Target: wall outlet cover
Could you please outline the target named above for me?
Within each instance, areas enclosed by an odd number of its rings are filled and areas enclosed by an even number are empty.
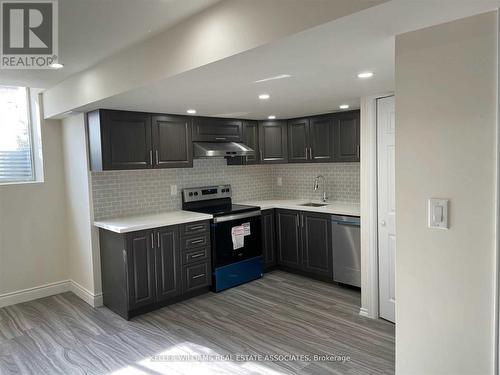
[[[277,186],[282,186],[283,184],[282,177],[278,177],[277,180]]]
[[[178,191],[177,186],[178,185],[170,185],[170,192],[171,196],[176,196]]]

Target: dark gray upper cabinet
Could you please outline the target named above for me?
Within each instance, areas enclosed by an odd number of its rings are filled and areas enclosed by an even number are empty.
[[[134,309],[152,304],[156,299],[156,285],[154,265],[155,261],[153,243],[153,232],[150,230],[134,232],[127,234],[127,254],[128,272],[129,294],[129,308]]]
[[[278,257],[278,262],[279,264],[288,268],[300,270],[302,267],[301,240],[300,221],[300,213],[297,211],[277,209],[276,212],[277,247]]]
[[[276,244],[275,233],[275,214],[274,209],[271,209],[262,211],[262,244],[264,263],[264,269],[267,270],[271,269],[272,267],[276,265],[276,249],[275,242]]]
[[[282,163],[286,163],[288,159],[287,142],[287,125],[286,121],[279,120],[281,121],[263,121],[259,123],[259,146],[260,162],[264,164]]]
[[[182,116],[160,115],[162,116],[152,116],[152,133],[153,147],[154,167],[159,168],[184,167],[192,167],[193,163],[192,140],[192,122],[191,118]]]
[[[335,114],[334,118],[335,122],[335,161],[348,162],[356,162],[360,160],[360,110],[350,111]]]
[[[322,116],[316,116],[309,119],[309,134],[310,160],[314,162],[330,162],[334,160],[334,122],[331,115],[326,115]]]
[[[193,132],[193,141],[221,142],[228,141],[240,142],[242,138],[243,126],[243,121],[236,119],[202,117],[201,117],[197,117],[194,119]]]
[[[258,164],[260,163],[259,142],[259,133],[258,122],[256,121],[245,120],[243,123],[243,133],[241,142],[248,146],[254,150],[255,154],[251,156],[241,157],[230,157],[226,158],[228,165],[247,165]]]
[[[179,240],[179,230],[177,226],[170,226],[156,230],[154,234],[156,242],[155,256],[156,274],[156,289],[157,301],[163,301],[180,295],[182,291],[180,251]]]
[[[151,118],[148,114],[133,112],[101,110],[97,110],[88,114],[88,130],[91,168],[96,171],[103,170],[134,169],[152,168],[151,125]]]
[[[302,244],[303,266],[303,270],[308,273],[333,280],[332,237],[330,215],[307,212],[302,212],[301,216],[302,234]]]
[[[190,117],[165,115],[161,116],[153,116],[147,113],[107,110],[97,110],[87,114],[90,162],[92,171],[156,168],[183,167],[192,167],[192,121]]]
[[[288,162],[292,163],[295,162],[305,162],[309,160],[309,150],[310,146],[309,141],[309,119],[305,118],[300,119],[294,119],[288,121]]]

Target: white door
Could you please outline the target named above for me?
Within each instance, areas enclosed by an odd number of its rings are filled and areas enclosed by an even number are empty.
[[[377,153],[378,175],[378,243],[379,265],[379,312],[381,317],[395,323],[395,267],[396,245],[395,210],[395,105],[394,96],[377,99]]]

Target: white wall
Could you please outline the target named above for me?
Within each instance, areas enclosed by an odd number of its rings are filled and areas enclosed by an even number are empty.
[[[68,235],[67,245],[69,278],[73,281],[73,291],[83,299],[92,305],[100,305],[101,287],[99,250],[95,236],[98,232],[94,230],[91,203],[91,196],[86,134],[85,129],[84,114],[77,114],[64,119],[62,123],[64,164],[66,188],[67,211],[65,227]]]
[[[66,222],[66,215],[61,126],[60,121],[45,121],[41,126],[44,157],[44,182],[23,184],[0,185],[0,306],[27,300],[67,289]],[[19,294],[22,290],[35,288],[36,289]],[[52,284],[44,288],[39,288],[47,284]]]
[[[397,228],[398,232],[396,266],[396,373],[401,374],[493,374],[494,315],[495,215],[496,89],[497,24],[495,12],[472,17],[398,36],[396,40],[396,186]],[[427,200],[431,197],[450,198],[450,230],[428,230],[426,220]]]

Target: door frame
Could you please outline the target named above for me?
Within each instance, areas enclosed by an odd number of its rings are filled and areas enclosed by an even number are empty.
[[[370,96],[362,97],[360,101],[360,146],[361,150],[360,157],[360,204],[361,226],[361,300],[360,315],[374,319],[379,317],[378,243],[378,223],[377,150],[377,100],[384,97],[393,96],[393,91]]]

